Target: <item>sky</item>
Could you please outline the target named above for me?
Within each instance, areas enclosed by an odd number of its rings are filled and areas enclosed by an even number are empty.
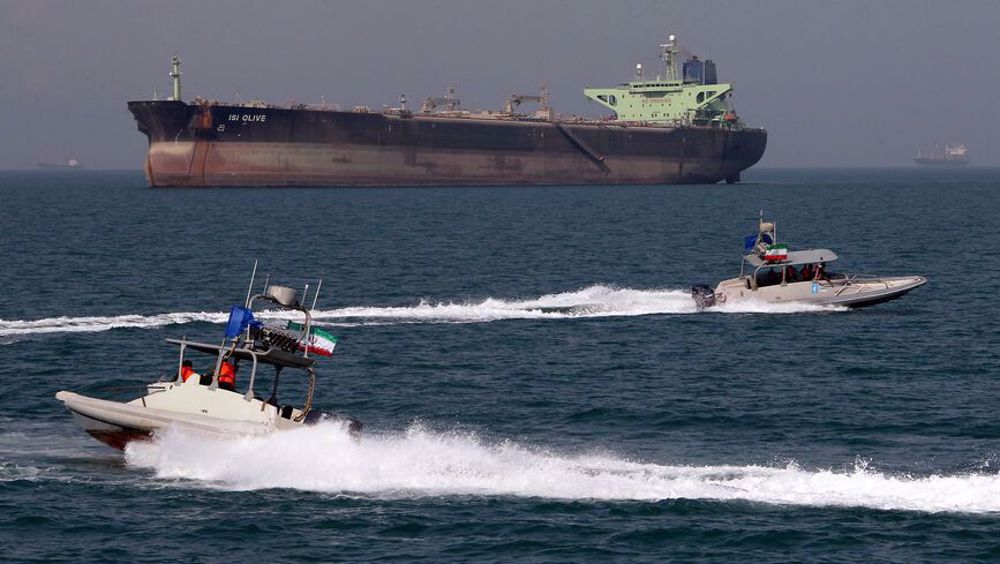
[[[57,162],[76,157],[90,168],[141,169],[147,142],[126,110],[125,101],[169,95],[169,59],[176,54],[182,58],[184,98],[262,99],[272,103],[336,103],[343,107],[396,105],[402,93],[415,105],[428,95],[440,96],[452,85],[465,108],[499,109],[510,93],[534,94],[544,82],[556,112],[597,116],[606,112],[583,97],[583,87],[613,85],[630,79],[638,61],[648,71],[658,67],[658,44],[673,32],[685,50],[717,62],[720,80],[735,84],[735,108],[748,124],[768,128],[769,142],[761,167],[909,166],[918,148],[957,141],[967,143],[974,165],[1000,166],[1000,127],[991,107],[1000,91],[1000,0],[511,0],[500,2],[480,0],[298,0],[283,2],[252,0],[0,0],[0,169],[29,169],[38,161]]]

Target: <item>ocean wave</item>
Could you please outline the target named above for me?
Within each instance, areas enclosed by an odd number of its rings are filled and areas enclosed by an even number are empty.
[[[853,507],[931,512],[991,513],[1000,511],[1000,478],[995,473],[923,476],[892,475],[872,470],[862,461],[849,470],[808,470],[792,464],[782,467],[754,466],[672,466],[635,461],[609,454],[562,454],[509,442],[488,442],[474,434],[432,432],[416,424],[402,433],[367,436],[357,444],[341,426],[330,422],[316,426],[264,436],[218,441],[170,430],[154,442],[129,444],[125,458],[131,467],[151,469],[159,479],[181,480],[176,484],[236,490],[286,488],[361,497],[407,499],[434,496],[506,496],[574,500],[608,500],[657,501],[675,499],[753,502],[782,505]]]

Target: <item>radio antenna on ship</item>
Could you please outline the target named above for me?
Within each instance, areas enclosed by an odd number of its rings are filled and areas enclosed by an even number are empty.
[[[180,81],[181,74],[180,67],[181,59],[176,55],[171,58],[171,69],[170,76],[172,80],[173,92],[172,101],[181,101],[181,79]]]
[[[675,81],[677,79],[676,58],[679,51],[677,47],[676,36],[672,34],[668,36],[668,42],[659,46],[663,48],[663,52],[660,58],[664,61],[666,68],[666,73],[665,80]]]

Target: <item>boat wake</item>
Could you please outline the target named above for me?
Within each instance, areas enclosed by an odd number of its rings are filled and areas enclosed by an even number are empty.
[[[351,440],[345,430],[333,423],[260,437],[216,441],[171,431],[152,443],[132,443],[125,452],[128,465],[153,471],[159,479],[184,480],[183,485],[236,490],[287,488],[357,497],[404,499],[432,496],[506,496],[572,500],[657,501],[675,499],[742,501],[782,505],[849,507],[934,512],[989,513],[1000,511],[1000,477],[995,474],[965,474],[918,477],[883,474],[857,462],[851,471],[807,470],[793,464],[785,467],[749,466],[673,466],[632,461],[609,454],[561,454],[508,442],[490,443],[470,433],[436,433],[414,425],[404,433],[365,437],[359,444]]]
[[[314,319],[319,324],[345,326],[412,323],[472,323],[514,319],[562,319],[663,314],[691,314],[698,312],[689,290],[667,289],[640,290],[601,285],[594,285],[576,291],[550,294],[527,300],[509,300],[490,298],[481,301],[433,303],[422,301],[414,305],[383,307],[351,307],[312,311]],[[223,324],[229,316],[224,312],[178,312],[149,315],[132,315],[77,317],[58,317],[35,320],[0,320],[0,340],[35,334],[97,332],[121,328],[137,328],[146,329],[197,322]],[[836,307],[805,304],[771,304],[747,301],[736,304],[727,304],[704,311],[719,313],[797,313],[840,310]],[[277,312],[265,312],[267,318],[284,318]]]
[[[354,320],[412,322],[466,323],[485,322],[512,319],[556,319],[663,314],[695,313],[694,303],[687,291],[664,289],[642,290],[595,285],[577,291],[551,294],[528,300],[509,300],[490,298],[480,301],[431,303],[424,300],[413,306],[391,307],[356,307],[314,312],[315,319],[322,321]]]
[[[180,312],[149,315],[88,316],[82,317],[58,317],[35,320],[17,320],[9,321],[0,319],[0,337],[13,337],[25,335],[55,333],[85,333],[100,332],[120,328],[132,328],[149,329],[170,325],[185,324],[199,321],[222,324],[228,319],[228,313],[194,312]]]

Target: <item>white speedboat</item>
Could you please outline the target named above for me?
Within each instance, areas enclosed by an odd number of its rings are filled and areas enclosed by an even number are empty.
[[[750,252],[744,256],[739,277],[721,281],[714,290],[708,285],[697,285],[692,288],[692,295],[699,309],[746,300],[754,300],[767,303],[780,303],[795,302],[852,307],[869,306],[898,298],[927,282],[925,277],[916,275],[887,277],[840,274],[831,272],[830,265],[838,260],[838,256],[829,249],[811,249],[791,251],[777,241],[774,222],[759,221],[757,235],[747,238],[747,248]]]
[[[132,440],[145,440],[170,427],[216,436],[256,435],[297,428],[330,419],[342,421],[357,439],[361,430],[361,423],[351,418],[316,411],[311,407],[316,380],[315,359],[309,352],[324,352],[322,343],[317,347],[317,333],[312,327],[309,310],[300,305],[295,290],[285,286],[267,285],[263,293],[248,298],[243,307],[233,305],[225,337],[220,345],[179,339],[166,339],[168,343],[179,346],[177,377],[148,384],[145,395],[124,403],[90,397],[68,391],[61,391],[56,394],[84,430],[105,444],[122,450]],[[252,307],[259,302],[284,310],[300,312],[305,320],[302,324],[289,324],[285,327],[264,325],[254,318]],[[305,377],[299,382],[306,385],[304,403],[298,407],[279,401],[279,381],[296,376]],[[209,371],[204,374],[195,373],[188,352],[202,353]],[[266,400],[255,393],[263,384],[265,367],[273,369],[268,384],[270,395]],[[246,388],[241,392],[236,391],[240,366],[245,368]],[[233,376],[227,378],[227,368],[231,368]]]

